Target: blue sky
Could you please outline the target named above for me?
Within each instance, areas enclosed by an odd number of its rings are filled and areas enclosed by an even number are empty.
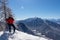
[[[57,19],[60,18],[60,0],[9,0],[9,7],[11,8],[14,15],[16,19],[25,19],[34,17],[45,18],[50,18],[48,19],[53,18]]]

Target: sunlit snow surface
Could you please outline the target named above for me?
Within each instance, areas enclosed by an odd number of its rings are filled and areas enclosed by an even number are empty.
[[[48,39],[41,37],[34,36],[26,33],[22,32],[16,30],[16,33],[12,35],[8,35],[8,33],[6,33],[0,32],[1,33],[0,36],[0,40],[48,40]]]

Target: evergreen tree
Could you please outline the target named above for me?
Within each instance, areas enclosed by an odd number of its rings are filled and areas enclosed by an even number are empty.
[[[6,26],[6,24],[5,19],[11,16],[13,17],[11,10],[8,6],[8,0],[0,0],[0,28],[1,30],[5,30]]]
[[[8,2],[8,0],[0,0],[0,20],[3,19],[4,19],[5,22],[5,19],[9,17],[9,16],[13,16],[12,15],[11,9],[7,6]]]

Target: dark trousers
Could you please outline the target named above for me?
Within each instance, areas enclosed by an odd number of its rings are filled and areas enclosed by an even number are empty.
[[[15,28],[16,29],[14,25],[15,24],[8,24],[9,30],[10,33],[11,31],[11,27],[13,27],[13,31],[15,32]]]

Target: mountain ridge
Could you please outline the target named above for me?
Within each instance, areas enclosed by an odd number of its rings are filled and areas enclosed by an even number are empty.
[[[33,33],[34,33],[39,36],[37,33],[41,33],[41,34],[46,36],[55,40],[59,39],[60,33],[60,24],[57,23],[49,20],[45,20],[40,18],[29,18],[31,19],[22,20],[24,21],[20,21],[17,23],[20,25],[19,23],[24,23],[26,26],[27,27],[32,31],[33,31]],[[35,31],[32,30],[37,30]],[[28,33],[28,32],[27,31],[27,33]],[[55,35],[55,36],[54,37],[54,35]],[[58,38],[55,38],[56,37]]]

